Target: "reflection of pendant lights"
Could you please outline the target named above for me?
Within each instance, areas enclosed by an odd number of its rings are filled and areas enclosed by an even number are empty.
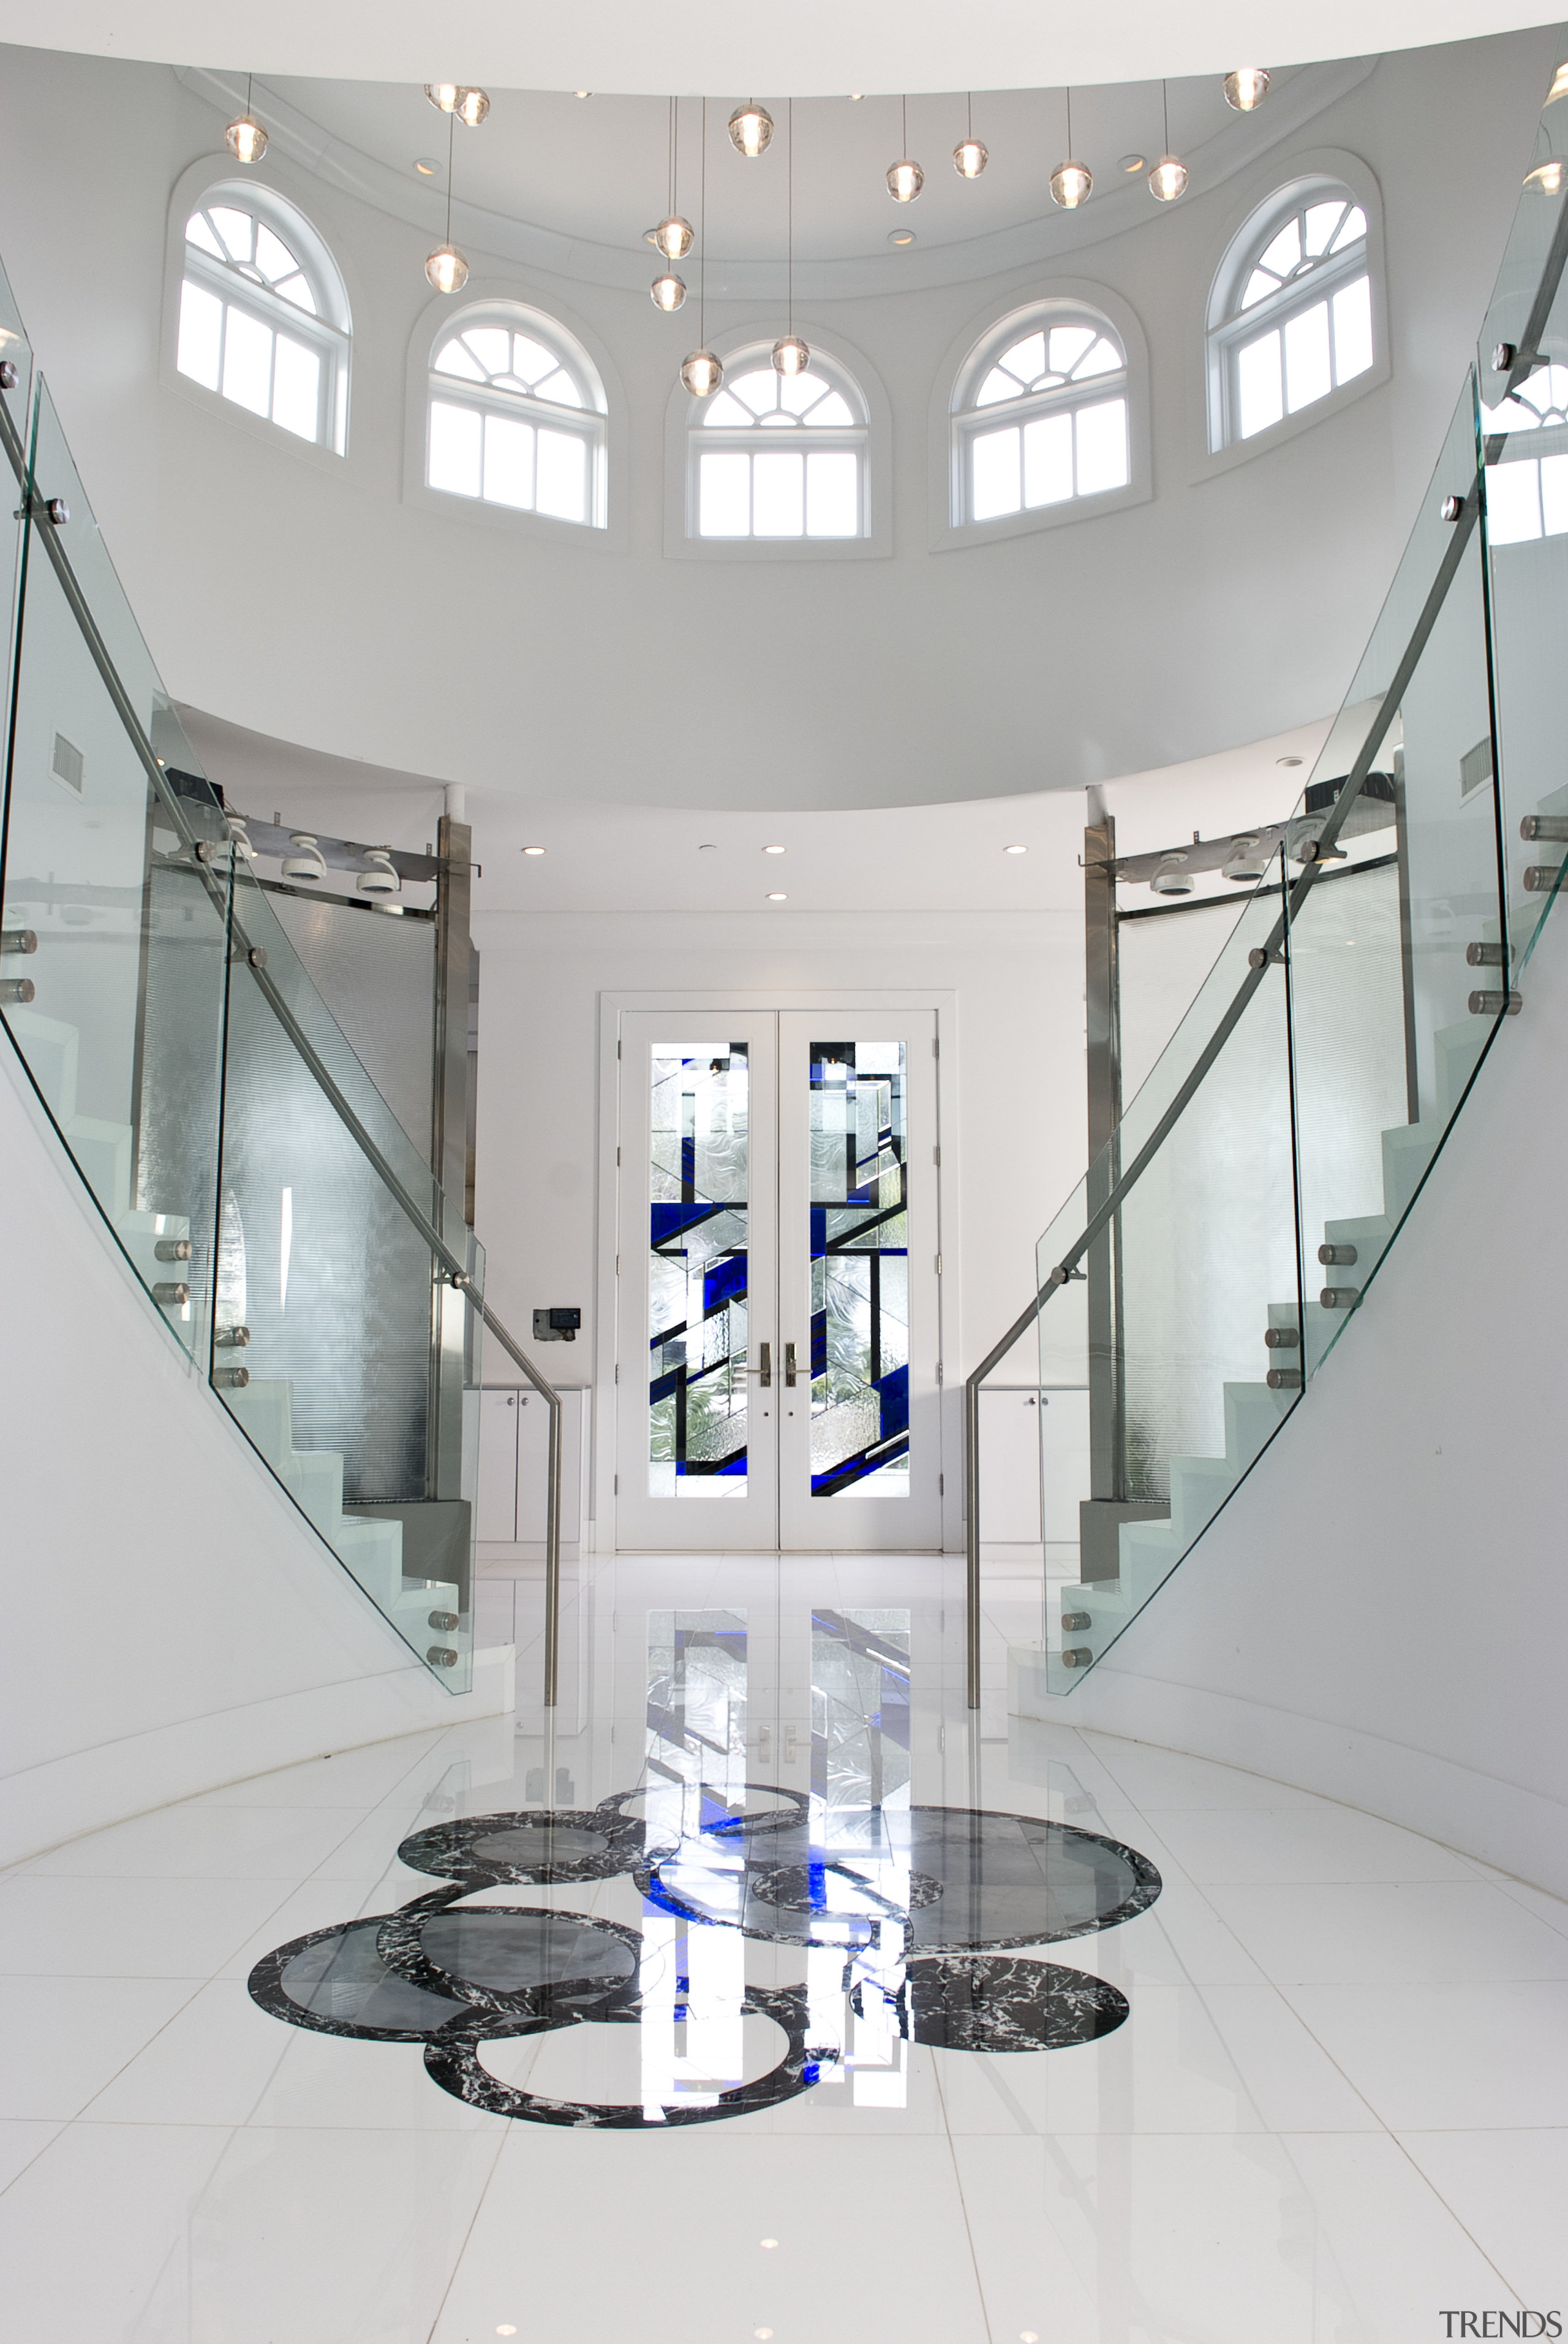
[[[921,166],[907,157],[907,94],[902,100],[902,144],[906,150],[905,158],[895,162],[887,172],[887,186],[895,201],[908,203],[918,197],[923,186],[924,175]]]
[[[451,187],[455,114],[449,114],[446,241],[428,256],[425,267],[428,281],[438,293],[447,295],[462,288],[469,274],[467,260],[451,241]]]
[[[972,128],[972,92],[966,95],[966,136],[953,150],[953,161],[956,171],[966,179],[976,179],[983,170],[989,158],[988,150],[984,144],[974,137]]]
[[[266,154],[269,135],[255,117],[252,104],[253,76],[247,75],[247,91],[245,115],[228,123],[225,132],[226,145],[238,160],[246,165],[257,162]]]
[[[670,97],[667,165],[667,214],[653,233],[652,241],[668,263],[683,258],[691,248],[695,237],[690,224],[677,210],[678,140],[678,100]],[[654,279],[649,293],[656,307],[668,314],[677,310],[685,301],[687,289],[683,280],[669,268]]]
[[[774,345],[771,355],[773,368],[783,377],[791,378],[803,374],[809,366],[809,348],[794,333],[792,300],[792,97],[787,106],[787,242],[788,329],[786,337]]]
[[[1050,190],[1053,200],[1062,207],[1070,209],[1078,207],[1088,199],[1093,186],[1092,175],[1088,167],[1071,157],[1072,143],[1070,114],[1070,87],[1066,90],[1066,113],[1068,159],[1060,164],[1050,177]]]
[[[1162,109],[1164,126],[1165,152],[1150,173],[1149,183],[1151,194],[1161,202],[1175,201],[1185,190],[1189,182],[1189,173],[1186,166],[1170,152],[1168,106],[1168,84],[1162,80]]]
[[[706,347],[705,320],[706,238],[706,97],[701,106],[699,188],[699,347],[683,361],[679,376],[684,386],[694,397],[706,398],[719,389],[723,379],[723,366],[719,357]]]
[[[767,111],[751,101],[730,116],[728,126],[729,136],[739,154],[750,160],[759,157],[768,146],[773,135],[774,124]]]
[[[1222,90],[1227,104],[1234,110],[1247,112],[1253,110],[1262,103],[1270,89],[1271,75],[1267,69],[1258,66],[1247,66],[1236,70],[1224,76]]]

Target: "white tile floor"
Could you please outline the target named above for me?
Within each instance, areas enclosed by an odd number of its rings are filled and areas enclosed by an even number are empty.
[[[591,1559],[573,1581],[557,1725],[548,1741],[539,1710],[302,1765],[93,1835],[0,1876],[0,1957],[16,2015],[0,2081],[0,2326],[28,2344],[469,2344],[512,2334],[530,2344],[1429,2344],[1445,2309],[1568,2309],[1568,1906],[1392,1825],[1262,1780],[1152,1747],[1002,1715],[1003,1639],[1030,1633],[1027,1591],[1011,1580],[987,1586],[986,1701],[977,1723],[962,1708],[961,1566],[954,1558]],[[408,1833],[457,1816],[539,1804],[540,1769],[579,1808],[638,1782],[648,1753],[649,1613],[723,1610],[746,1616],[745,1707],[726,1718],[753,1780],[811,1787],[812,1605],[909,1613],[912,1795],[920,1802],[1050,1816],[1130,1843],[1161,1868],[1160,1900],[1121,1926],[1050,1947],[1049,1957],[1111,1981],[1129,1997],[1127,2024],[1091,2045],[1000,2056],[909,2047],[902,2070],[832,2076],[774,2110],[680,2132],[579,2130],[509,2120],[462,2104],[430,2081],[418,2046],[365,2042],[282,2026],[246,1993],[251,1965],[281,1942],[428,1891],[395,1853]],[[568,2097],[634,2097],[638,2028],[588,2026],[487,2046],[491,2071]],[[538,1677],[538,1592],[531,1573],[483,1586],[480,1640],[516,1631],[525,1692]],[[579,1887],[497,1889],[488,1902],[549,1904],[637,1925],[642,1904],[625,1876]],[[748,2021],[746,2073],[778,2058],[777,2029]],[[791,1954],[749,1945],[749,1975],[784,1977]]]

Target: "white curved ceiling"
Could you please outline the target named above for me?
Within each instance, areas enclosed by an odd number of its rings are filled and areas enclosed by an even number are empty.
[[[413,81],[448,76],[509,87],[651,94],[753,88],[757,95],[1045,86],[1221,73],[1243,61],[1279,66],[1476,37],[1556,21],[1561,8],[1533,0],[1322,0],[1261,10],[1256,0],[1122,0],[1113,8],[1078,0],[796,0],[787,8],[742,0],[580,0],[570,9],[521,11],[512,0],[270,0],[266,8],[224,0],[55,0],[45,13],[31,0],[0,0],[0,40],[181,66],[220,65],[276,76]]]

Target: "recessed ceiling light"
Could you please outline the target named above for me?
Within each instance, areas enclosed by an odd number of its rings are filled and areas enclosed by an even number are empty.
[[[1021,855],[1027,854],[1028,850],[1027,845],[1020,844],[1014,844],[1005,846],[1003,852],[1009,855]]]
[[[518,2331],[515,2324],[506,2323],[498,2326],[495,2332],[499,2336],[515,2336]]]
[[[784,892],[770,892],[766,899],[770,902],[780,903],[789,899]]]
[[[777,2248],[779,2242],[777,2238],[769,2238],[759,2240],[760,2246],[766,2249]]]
[[[441,168],[439,162],[436,158],[421,157],[414,160],[413,168],[416,174],[427,179],[438,176]]]
[[[1134,176],[1142,172],[1147,167],[1147,158],[1142,153],[1131,152],[1120,157],[1117,167],[1120,171],[1129,176]]]
[[[1299,756],[1288,755],[1276,759],[1276,763],[1280,766],[1289,768],[1300,767],[1303,760]]]
[[[544,856],[546,849],[539,845],[527,845],[521,850],[525,856],[533,857]]]
[[[580,100],[588,98],[592,94],[589,90],[578,90],[573,94]]]
[[[900,228],[890,232],[888,241],[896,248],[907,248],[914,245],[917,240],[915,231],[908,228]]]
[[[863,101],[864,93],[849,93],[850,102],[858,103]]]
[[[777,844],[766,844],[763,850],[765,854],[771,855],[781,855],[787,851],[784,845]]]

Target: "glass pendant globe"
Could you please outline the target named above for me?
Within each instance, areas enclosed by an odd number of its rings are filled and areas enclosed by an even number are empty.
[[[687,288],[683,280],[672,271],[668,271],[654,279],[650,288],[650,297],[656,308],[666,313],[673,313],[682,306],[687,297]]]
[[[486,118],[490,109],[490,101],[487,93],[481,88],[472,86],[462,89],[455,110],[459,119],[468,127],[477,127]]]
[[[268,146],[268,135],[261,125],[251,116],[246,116],[230,122],[226,128],[226,142],[229,149],[243,164],[253,164],[263,158]]]
[[[897,202],[907,203],[918,197],[923,186],[924,175],[922,167],[912,160],[903,159],[895,163],[887,172],[887,182],[890,192]]]
[[[660,222],[653,235],[653,241],[657,248],[667,260],[674,261],[685,258],[692,249],[695,240],[695,233],[689,221],[678,215],[673,215]]]
[[[426,96],[433,106],[444,113],[451,114],[456,111],[464,94],[463,86],[453,84],[424,85]]]
[[[790,334],[775,344],[771,355],[772,367],[781,376],[789,378],[802,375],[809,366],[810,353],[807,345],[798,337]]]
[[[985,167],[989,157],[988,150],[984,144],[971,137],[961,141],[953,151],[953,165],[960,176],[971,180],[979,177]]]
[[[738,152],[747,158],[755,158],[762,154],[771,140],[774,128],[772,118],[765,109],[753,104],[748,104],[731,115],[728,125],[729,134]]]
[[[680,379],[686,389],[695,397],[705,398],[718,390],[723,380],[723,364],[715,353],[706,349],[699,349],[688,356],[680,369]]]
[[[1050,190],[1055,203],[1064,208],[1077,208],[1089,198],[1093,184],[1092,175],[1088,167],[1073,159],[1067,159],[1050,175]]]
[[[467,279],[469,269],[466,258],[455,246],[447,243],[432,252],[426,261],[426,274],[432,287],[441,294],[450,294],[461,288]]]
[[[1185,190],[1189,182],[1189,173],[1186,166],[1178,158],[1169,155],[1161,158],[1150,173],[1149,181],[1151,191],[1157,200],[1167,202],[1175,201]]]
[[[1268,95],[1271,76],[1266,68],[1251,66],[1238,69],[1224,76],[1222,89],[1227,104],[1234,110],[1245,112],[1254,110]]]

